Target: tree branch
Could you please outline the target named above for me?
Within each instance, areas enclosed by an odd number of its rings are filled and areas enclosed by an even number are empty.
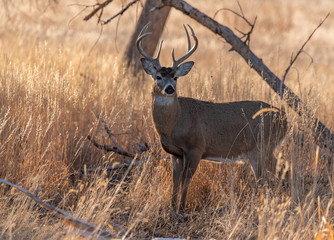
[[[118,150],[120,150],[120,152],[124,152],[124,150],[118,145],[116,141],[113,137],[112,135],[113,135],[107,126],[107,125],[104,119],[103,114],[101,117],[101,120],[109,137],[112,141]]]
[[[128,5],[115,15],[107,20],[106,21],[102,21],[102,25],[103,23],[104,25],[109,23],[111,21],[118,16],[123,14],[128,8],[140,0],[133,0],[133,1],[128,4]]]
[[[304,48],[306,45],[310,40],[314,34],[321,26],[323,24],[330,14],[329,12],[326,16],[312,32],[308,38],[301,47],[294,58],[293,59],[291,55],[291,58],[290,63],[285,72],[282,78],[282,81],[283,83],[291,67],[297,59],[299,55],[303,52]]]
[[[246,38],[244,41],[245,44],[249,47],[250,47],[250,37],[254,29],[256,23],[257,17],[257,15],[255,18],[253,23],[250,22],[245,16],[243,12],[243,10],[239,1],[237,1],[241,14],[240,14],[235,11],[228,8],[223,8],[219,10],[215,13],[213,19],[217,15],[219,11],[223,10],[232,12],[234,14],[242,19],[250,26],[250,30],[246,33],[245,33],[241,31],[236,28],[235,28],[241,35],[242,33],[241,39]],[[232,47],[231,52],[233,49]]]
[[[96,7],[91,13],[86,16],[85,16],[83,20],[87,21],[92,18],[96,13],[97,15],[97,12],[101,10],[101,14],[103,9],[104,8],[114,0],[106,0],[105,2],[100,4],[98,3],[92,6],[95,7]],[[100,17],[99,18],[100,20]]]
[[[107,152],[112,152],[128,157],[133,158],[137,155],[126,151],[120,146],[119,145],[113,137],[114,134],[111,132],[106,123],[102,114],[101,119],[101,120],[108,135],[110,139],[113,143],[115,146],[116,147],[111,147],[108,145],[102,145],[97,142],[89,135],[86,138],[92,142],[94,146]],[[136,144],[139,148],[140,152],[142,153],[148,150],[149,148],[147,145],[147,144],[136,143]]]
[[[121,150],[116,147],[111,148],[109,145],[102,145],[98,143],[89,135],[86,138],[92,142],[94,146],[107,152],[113,152],[127,157],[134,158],[135,156],[135,155],[126,151],[122,150]]]

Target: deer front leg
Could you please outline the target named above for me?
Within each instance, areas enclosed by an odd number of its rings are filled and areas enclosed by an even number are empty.
[[[172,200],[171,204],[173,209],[176,211],[177,211],[179,205],[178,204],[178,199],[179,194],[181,177],[183,174],[183,170],[184,168],[183,163],[183,159],[181,159],[173,155],[172,157],[173,163],[173,185]]]
[[[182,178],[182,183],[181,196],[179,212],[183,212],[185,210],[187,193],[191,180],[196,171],[202,155],[199,151],[195,150],[192,150],[185,153],[184,154],[184,164],[185,164],[183,173]]]

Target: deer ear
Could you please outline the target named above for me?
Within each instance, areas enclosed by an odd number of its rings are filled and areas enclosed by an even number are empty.
[[[156,71],[157,71],[155,67],[154,66],[153,62],[147,59],[143,58],[140,59],[143,67],[146,73],[152,76],[156,75]]]
[[[177,68],[175,76],[177,77],[184,76],[189,73],[192,68],[192,67],[194,64],[194,62],[192,61],[188,61],[190,62],[186,62],[182,64]]]

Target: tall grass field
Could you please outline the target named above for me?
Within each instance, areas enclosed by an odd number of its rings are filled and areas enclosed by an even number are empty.
[[[190,185],[183,221],[169,208],[172,189],[172,165],[170,156],[161,148],[151,117],[151,90],[153,81],[142,72],[135,76],[127,69],[123,60],[123,54],[140,15],[144,1],[140,2],[102,28],[95,17],[86,22],[82,20],[92,9],[84,6],[95,4],[95,0],[21,1],[0,1],[0,177],[26,189],[43,200],[114,234],[124,236],[112,223],[117,223],[128,232],[127,238],[138,239],[167,238],[204,239],[334,239],[334,179],[333,154],[315,144],[312,124],[314,120],[299,116],[286,106],[289,123],[287,135],[275,154],[281,167],[280,174],[272,173],[267,184],[257,187],[249,164],[244,165],[202,162]],[[334,126],[334,0],[311,1],[303,0],[239,0],[244,14],[251,22],[257,16],[256,24],[251,37],[250,48],[277,76],[282,77],[291,59],[328,12],[332,13],[311,39],[287,76],[285,82],[333,133]],[[190,59],[195,62],[193,70],[178,82],[178,95],[214,102],[223,102],[245,100],[261,100],[280,107],[280,98],[249,66],[224,40],[185,15],[172,9],[162,36],[164,43],[160,59],[162,65],[168,66],[172,63],[171,51],[174,47],[176,58],[185,53],[187,44],[183,24],[191,24],[199,40],[199,47]],[[4,184],[0,184],[0,239],[85,239],[83,235],[19,191]],[[248,32],[249,26],[239,17],[224,8],[239,12],[238,1],[218,0],[197,1],[189,0],[189,3],[240,35],[237,30]],[[120,147],[136,155],[134,159],[96,148],[86,137],[91,136],[101,144],[114,146],[101,121],[101,115]],[[114,0],[104,12],[103,19],[111,17],[128,4],[129,0]],[[141,162],[126,169],[115,170],[112,178],[110,171],[103,168],[130,162]],[[149,150],[141,154],[137,143],[147,144]],[[87,171],[92,168],[101,170]]]

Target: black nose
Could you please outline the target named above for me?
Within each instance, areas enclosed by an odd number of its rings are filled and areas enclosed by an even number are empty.
[[[176,91],[174,89],[170,84],[165,90],[166,93],[168,94],[172,94]]]

